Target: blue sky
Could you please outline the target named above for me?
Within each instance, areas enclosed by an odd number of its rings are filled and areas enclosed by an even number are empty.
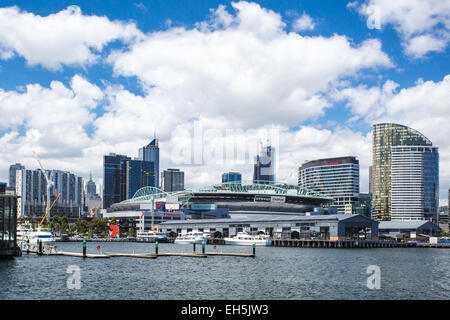
[[[251,176],[251,163],[206,163],[203,168],[177,163],[171,150],[183,141],[192,119],[198,119],[205,129],[212,127],[222,131],[260,129],[273,125],[280,126],[279,177],[295,183],[298,165],[308,159],[330,156],[357,155],[361,163],[361,191],[367,191],[368,170],[371,160],[371,124],[381,121],[398,122],[415,128],[431,139],[441,150],[441,199],[450,185],[448,129],[443,127],[450,114],[448,79],[450,66],[448,43],[450,38],[449,5],[444,1],[397,1],[375,0],[345,1],[267,1],[245,2],[215,1],[118,1],[2,1],[0,7],[0,65],[0,144],[7,152],[0,160],[0,180],[7,180],[7,169],[12,162],[21,162],[30,167],[36,167],[29,149],[36,148],[49,165],[76,172],[87,177],[92,169],[95,179],[101,183],[102,155],[112,151],[137,156],[137,149],[158,132],[162,147],[162,169],[176,165],[186,170],[186,186],[215,182],[223,171],[233,168]],[[369,28],[367,22],[371,18],[380,23],[379,28]],[[205,150],[212,140],[205,139]],[[367,11],[376,8],[376,16]],[[46,107],[39,101],[51,101]],[[14,109],[15,117],[7,117]]]

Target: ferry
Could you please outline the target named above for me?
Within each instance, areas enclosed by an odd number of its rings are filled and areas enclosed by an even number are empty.
[[[175,244],[194,244],[192,243],[200,244],[204,241],[206,245],[207,241],[209,235],[202,232],[187,232],[189,233],[179,235],[174,241]]]
[[[257,246],[270,246],[271,244],[271,240],[269,236],[264,234],[256,235],[251,235],[247,233],[243,232],[238,232],[236,236],[224,238],[225,244],[228,245],[248,245],[250,246],[254,244]]]
[[[136,237],[136,241],[145,242],[149,242],[153,243],[157,241],[159,242],[163,242],[167,241],[167,237],[165,233],[152,231],[153,230],[148,230],[150,231],[138,231]]]

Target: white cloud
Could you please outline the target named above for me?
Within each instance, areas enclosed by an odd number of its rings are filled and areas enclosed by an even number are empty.
[[[198,24],[194,29],[176,28],[147,34],[143,41],[133,44],[129,50],[119,50],[110,55],[108,59],[117,75],[137,76],[152,102],[153,95],[166,101],[161,103],[186,117],[222,117],[230,126],[257,127],[270,123],[278,123],[284,125],[296,125],[307,119],[316,118],[324,114],[324,110],[330,106],[324,95],[332,84],[339,79],[357,75],[363,68],[392,67],[392,62],[382,50],[380,41],[371,39],[355,45],[347,37],[336,35],[329,37],[304,37],[298,34],[285,32],[281,16],[254,3],[241,2],[232,4],[237,14],[228,13],[221,5],[212,15],[210,20]]]
[[[64,10],[44,17],[23,11],[16,7],[0,8],[0,58],[5,59],[12,57],[13,52],[25,58],[30,65],[35,65],[39,64],[49,69],[54,70],[60,69],[64,65],[82,65],[91,64],[97,61],[101,50],[109,43],[118,39],[127,43],[141,36],[140,32],[133,23],[128,23],[112,21],[105,17],[83,15],[79,7],[71,6]]]
[[[305,13],[303,13],[299,18],[295,20],[292,26],[293,30],[297,32],[307,30],[312,30],[315,28],[315,24],[313,20],[310,16]]]
[[[384,26],[391,24],[399,34],[402,39],[402,43],[405,48],[405,53],[414,58],[422,57],[432,51],[443,51],[450,41],[450,1],[434,0],[366,0],[359,8],[360,14],[370,17],[374,12],[367,8],[376,8],[380,18],[381,25]]]

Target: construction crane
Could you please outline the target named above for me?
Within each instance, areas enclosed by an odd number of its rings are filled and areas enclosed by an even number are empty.
[[[97,212],[102,204],[103,200],[103,198],[99,203],[95,209],[90,211],[90,217],[92,218],[96,216]]]
[[[43,167],[39,159],[37,152],[33,151],[33,153],[40,166],[40,169],[46,181],[46,209],[45,216],[47,217],[46,221],[49,222],[50,218],[49,212],[50,210],[50,188],[55,184],[52,180],[52,172],[51,170],[49,176]]]

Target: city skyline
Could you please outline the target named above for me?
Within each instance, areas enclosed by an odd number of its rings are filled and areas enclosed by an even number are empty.
[[[48,3],[21,1],[3,1],[0,13],[0,113],[5,116],[0,126],[0,181],[8,182],[9,165],[19,162],[27,168],[38,167],[31,150],[36,150],[45,166],[75,173],[86,178],[91,170],[96,184],[102,184],[102,156],[111,152],[138,157],[137,150],[147,144],[156,130],[161,151],[159,172],[169,167],[185,171],[186,188],[220,182],[222,172],[234,170],[241,172],[244,180],[252,180],[253,164],[236,162],[194,164],[174,163],[173,149],[182,148],[194,136],[192,124],[197,121],[205,131],[215,129],[223,138],[224,144],[232,140],[246,140],[253,134],[247,130],[260,130],[274,125],[279,127],[279,143],[275,145],[277,152],[277,181],[297,182],[297,169],[306,160],[353,155],[360,160],[361,192],[368,192],[369,168],[372,158],[371,141],[373,124],[385,122],[402,124],[415,129],[427,136],[440,150],[440,205],[445,204],[450,183],[450,130],[446,124],[450,116],[448,39],[443,38],[447,8],[444,2],[429,7],[419,1],[404,1],[396,8],[383,0],[354,1],[244,2],[216,1],[166,5],[164,1],[137,4],[129,3],[98,5],[88,1]],[[371,5],[380,8],[380,26],[367,10]],[[212,138],[202,142],[204,151],[212,150],[218,142]],[[39,38],[34,38],[35,30],[49,30],[62,33],[41,32]],[[86,28],[95,32],[85,33]]]

